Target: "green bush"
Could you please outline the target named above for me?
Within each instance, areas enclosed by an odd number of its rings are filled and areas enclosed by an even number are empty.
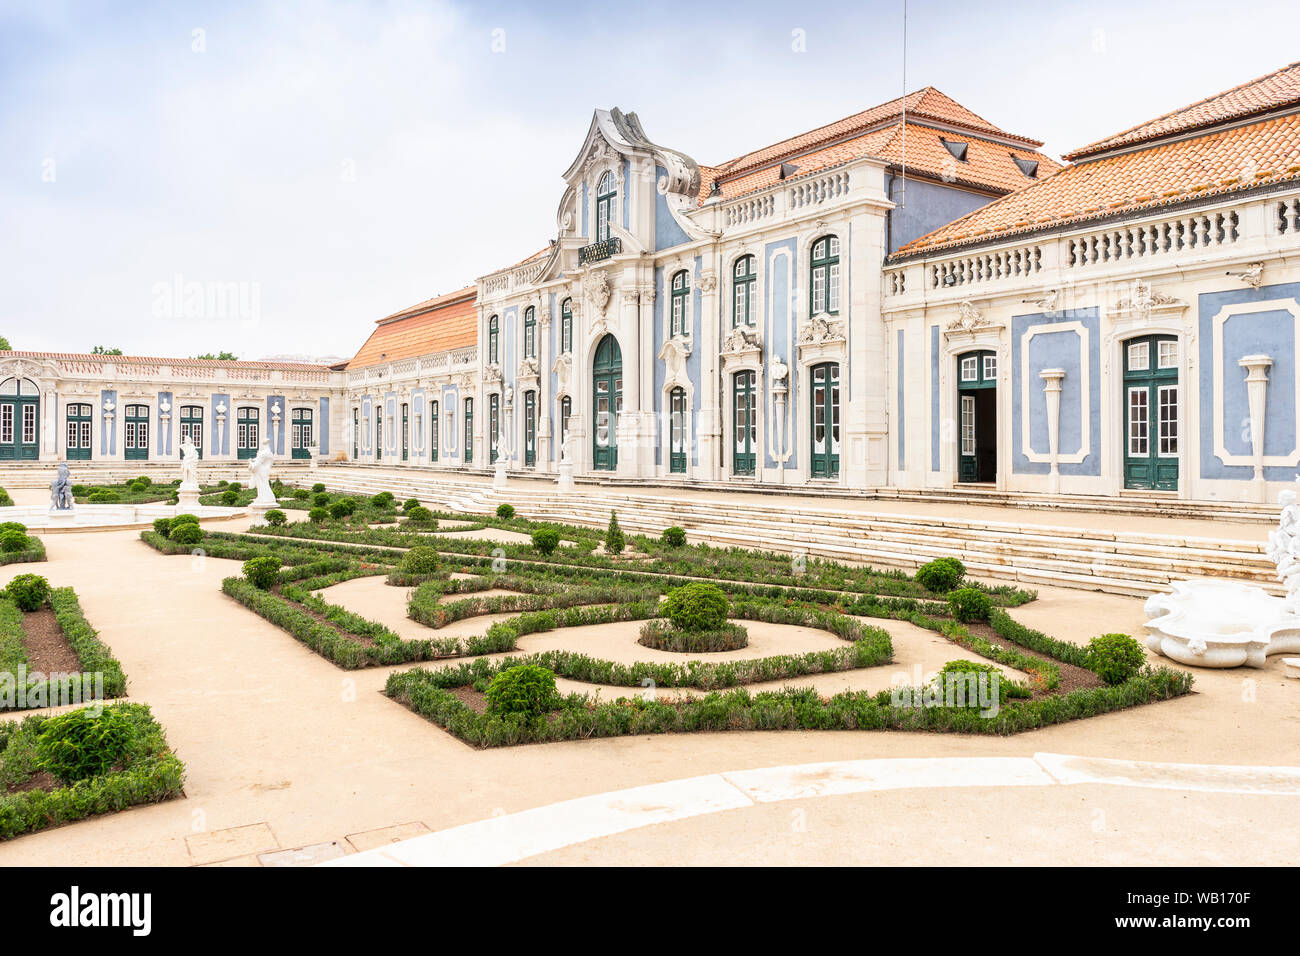
[[[320,493],[325,492],[326,488],[325,483],[317,483],[313,484],[311,488],[311,492],[316,493]]]
[[[229,488],[221,493],[220,499],[223,504],[227,506],[235,506],[239,497],[238,491],[232,488]]]
[[[686,534],[685,530],[677,526],[673,526],[664,530],[661,536],[661,542],[666,546],[672,548],[678,548],[684,546],[686,542]]]
[[[262,590],[269,590],[276,582],[281,565],[281,561],[277,558],[272,556],[262,556],[245,561],[242,567],[246,579],[256,587]]]
[[[916,571],[915,578],[916,582],[933,593],[946,593],[957,587],[964,578],[966,569],[963,563],[955,557],[945,557],[933,560],[923,565]]]
[[[84,708],[53,717],[46,721],[36,743],[36,757],[39,766],[66,784],[94,777],[111,771],[125,760],[135,739],[136,725],[118,709],[107,708],[93,715],[93,708]]]
[[[15,576],[9,583],[5,591],[7,595],[21,610],[29,612],[36,611],[44,605],[50,595],[50,589],[47,579],[42,576],[28,573]]]
[[[170,519],[170,529],[173,529],[179,525],[187,523],[199,525],[199,518],[195,515],[191,513],[181,513]]]
[[[118,492],[114,491],[101,489],[90,493],[87,500],[91,503],[102,504],[120,503],[121,498]]]
[[[266,524],[274,527],[279,527],[284,526],[287,522],[287,515],[283,510],[277,509],[269,509],[264,516],[264,520]]]
[[[15,530],[26,535],[27,527],[23,524],[16,521],[8,521],[0,523],[0,532],[11,530]]]
[[[139,481],[131,481],[127,486],[128,490],[134,493],[139,493],[144,491],[147,486]]]
[[[178,525],[174,523],[169,534],[169,539],[182,546],[191,547],[198,544],[204,537],[203,530],[198,523],[184,522]]]
[[[436,526],[436,518],[431,510],[423,506],[418,505],[407,511],[407,518],[412,522],[422,525],[432,525]]]
[[[497,506],[496,511],[496,517],[503,519],[512,519],[515,515],[515,508],[511,505],[507,503],[502,503]]]
[[[350,515],[355,507],[349,507],[349,502],[345,499],[334,502],[328,506],[328,510],[330,517],[337,519],[341,519]]]
[[[1139,642],[1129,635],[1120,633],[1109,633],[1092,638],[1086,646],[1087,667],[1095,672],[1109,685],[1122,684],[1137,674],[1146,662],[1145,654]]]
[[[312,500],[314,506],[322,508],[328,506],[331,500],[331,496],[329,494],[322,492],[314,493]]]
[[[230,484],[228,480],[223,479],[218,481],[217,488],[226,488]]]
[[[541,528],[534,531],[531,537],[533,546],[541,555],[550,556],[556,549],[560,541],[560,532],[553,528]]]
[[[156,533],[164,537],[168,536],[172,522],[172,518],[160,517],[153,520],[153,528]]]
[[[661,606],[662,614],[671,621],[674,627],[687,631],[720,631],[727,622],[730,604],[724,592],[715,585],[703,582],[695,582],[669,590]]]
[[[135,482],[147,487],[153,484],[151,477],[141,475],[134,479]]]
[[[405,512],[409,513],[414,508],[419,506],[420,504],[419,500],[415,498],[409,498],[404,503],[402,509]]]
[[[395,496],[390,492],[385,491],[373,495],[370,500],[373,506],[383,509],[390,507],[395,503]]]
[[[948,603],[950,611],[955,619],[964,623],[988,620],[992,609],[992,601],[984,592],[974,588],[961,588],[949,593]]]
[[[308,512],[308,518],[312,523],[319,524],[323,523],[329,516],[329,512],[323,507],[312,507]]]
[[[991,700],[982,706],[979,700],[978,683],[982,676],[987,680],[987,688],[991,691],[996,688],[998,708],[1004,706],[1011,691],[1012,682],[1008,680],[1001,670],[992,664],[965,660],[956,660],[945,663],[938,673],[935,682],[945,694],[950,684],[957,683],[962,687],[963,706],[968,709],[979,710],[986,709]],[[963,675],[973,675],[975,686],[970,683],[971,678]],[[954,687],[954,700],[957,694],[957,687]]]
[[[228,489],[236,492],[241,491],[243,487],[241,482],[236,481],[229,483]]]
[[[28,536],[21,531],[11,528],[0,531],[0,551],[8,553],[14,553],[25,550],[28,545]]]
[[[616,513],[612,510],[604,541],[605,549],[607,553],[615,555],[621,554],[625,546],[624,535],[618,523]]]
[[[293,498],[296,500],[306,500],[310,497],[310,493],[305,489],[298,488],[293,491]]]
[[[554,672],[536,665],[519,665],[502,670],[489,683],[486,691],[488,713],[498,717],[519,716],[528,719],[538,719],[561,704],[561,698],[557,690]]]
[[[437,572],[439,565],[439,556],[437,551],[431,547],[420,545],[409,549],[399,564],[399,570],[411,574],[432,574]]]

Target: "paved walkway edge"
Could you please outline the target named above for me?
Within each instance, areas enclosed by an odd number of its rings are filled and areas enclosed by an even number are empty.
[[[804,764],[705,775],[588,796],[446,829],[319,864],[323,866],[498,866],[569,846],[647,826],[766,803],[907,788],[1048,786],[1090,784],[1256,795],[1300,795],[1300,767],[1286,767],[1180,764],[1036,753],[1033,757],[947,758],[895,758]]]

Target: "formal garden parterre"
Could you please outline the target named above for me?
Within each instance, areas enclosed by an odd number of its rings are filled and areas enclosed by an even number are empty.
[[[789,555],[688,543],[683,528],[667,528],[661,537],[624,534],[613,513],[607,531],[522,519],[506,504],[487,517],[440,512],[384,492],[369,497],[279,486],[280,507],[243,533],[189,530],[164,520],[141,538],[162,553],[202,553],[244,561],[244,574],[224,579],[223,592],[342,668],[437,663],[390,673],[385,693],[471,745],[482,747],[634,734],[777,729],[868,729],[1010,734],[1188,694],[1193,680],[1184,672],[1146,665],[1139,645],[1126,635],[1103,635],[1084,644],[1058,640],[1016,622],[1008,610],[1036,599],[1034,592],[970,581],[956,558],[938,559],[911,575],[817,559],[794,562]],[[895,658],[890,634],[862,619],[896,619],[927,629],[991,664],[953,660],[926,686],[822,695],[809,686],[749,691],[748,685],[889,665]],[[346,580],[381,575],[388,586],[405,589],[406,617],[430,632],[412,640],[329,599],[327,589]],[[622,662],[564,649],[518,654],[524,636],[602,624],[612,650],[622,623],[637,623],[644,660]],[[746,647],[748,623],[823,631],[845,645],[832,650],[742,658],[722,656]],[[637,690],[611,701],[592,693],[560,693],[555,679]],[[456,621],[506,614],[475,633],[440,636],[437,631]],[[1022,671],[1028,679],[1011,681],[995,664]],[[952,696],[953,685],[970,686],[970,698]],[[659,658],[662,652],[691,656],[686,661]],[[662,687],[684,691],[670,697],[653,693]]]

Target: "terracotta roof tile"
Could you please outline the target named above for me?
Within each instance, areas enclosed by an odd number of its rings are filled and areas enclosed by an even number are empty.
[[[1271,183],[1300,180],[1300,113],[1262,120],[1251,124],[1070,165],[1044,181],[1001,198],[901,248],[892,259],[1058,225],[1173,204],[1193,198],[1230,193]]]
[[[1166,114],[1076,150],[1065,157],[1073,160],[1179,133],[1220,124],[1300,102],[1300,60],[1269,74]]]
[[[475,344],[477,340],[476,285],[431,299],[377,321],[377,327],[345,367],[355,368],[456,349]]]

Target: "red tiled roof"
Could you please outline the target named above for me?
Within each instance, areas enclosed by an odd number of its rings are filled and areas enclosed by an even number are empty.
[[[1273,72],[1131,128],[1076,150],[1064,157],[1071,161],[1115,149],[1223,123],[1274,110],[1284,106],[1300,103],[1300,60]]]
[[[39,351],[1,351],[0,357],[9,358],[13,357],[39,360],[46,359],[63,362],[128,364],[137,365],[164,365],[215,369],[232,368],[293,371],[304,370],[327,370],[330,366],[317,364],[288,362],[243,360],[232,361],[169,357],[157,357],[87,353],[44,352]]]
[[[1101,218],[1280,182],[1300,180],[1300,114],[1290,114],[1237,127],[1121,153],[1066,167],[1045,181],[1003,197],[901,248],[891,259],[1069,223]]]
[[[429,299],[377,321],[377,327],[345,367],[354,368],[445,351],[475,344],[477,340],[476,299],[477,286],[470,286],[460,290]]]

